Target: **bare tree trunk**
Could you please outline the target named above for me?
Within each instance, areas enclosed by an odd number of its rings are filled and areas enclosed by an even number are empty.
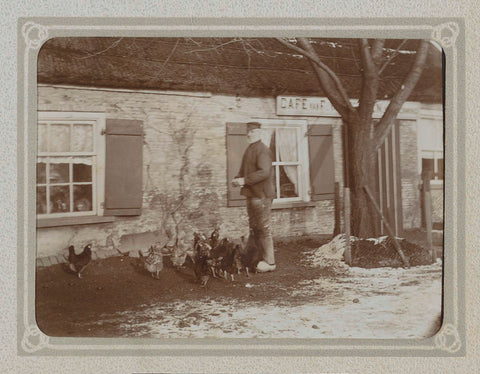
[[[429,48],[429,42],[425,40],[420,41],[414,62],[401,87],[393,97],[382,118],[375,125],[372,117],[375,103],[378,98],[378,92],[381,74],[393,58],[382,58],[385,40],[377,39],[370,43],[368,39],[359,39],[358,43],[361,66],[362,82],[359,105],[356,109],[351,105],[346,91],[338,77],[332,69],[325,64],[316,52],[314,47],[307,38],[298,38],[298,45],[281,38],[277,38],[280,43],[301,54],[308,58],[317,77],[320,86],[344,121],[347,137],[347,144],[344,151],[348,153],[346,169],[347,179],[344,183],[351,189],[351,231],[354,236],[366,238],[377,236],[376,228],[377,214],[364,189],[365,185],[371,191],[375,191],[375,184],[376,178],[375,167],[376,149],[381,146],[385,138],[388,134],[396,116],[414,88],[424,68]],[[397,48],[397,52],[406,43],[402,41]]]
[[[368,186],[373,192],[376,178],[375,171],[375,154],[372,150],[374,146],[370,133],[370,121],[362,121],[358,118],[355,123],[349,123],[348,130],[349,173],[349,177],[351,194],[351,229],[352,235],[363,238],[367,238],[376,236],[376,227],[375,222],[376,214],[363,188],[364,186]],[[355,131],[351,131],[354,127]]]

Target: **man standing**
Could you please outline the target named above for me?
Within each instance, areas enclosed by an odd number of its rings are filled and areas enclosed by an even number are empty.
[[[261,140],[261,124],[257,122],[247,122],[247,139],[250,144],[244,152],[240,169],[237,175],[232,181],[232,185],[242,187],[241,192],[246,198],[250,232],[247,247],[256,246],[263,256],[263,260],[258,263],[256,268],[257,272],[265,272],[274,271],[276,267],[275,264],[273,242],[270,225],[271,207],[275,192],[273,183],[272,162],[272,154],[270,150]]]

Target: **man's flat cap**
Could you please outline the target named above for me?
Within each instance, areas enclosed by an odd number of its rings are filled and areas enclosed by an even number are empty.
[[[253,129],[257,129],[261,128],[261,124],[258,122],[248,122],[247,125],[247,132],[253,130]]]

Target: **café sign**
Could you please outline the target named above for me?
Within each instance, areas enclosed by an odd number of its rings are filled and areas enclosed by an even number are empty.
[[[294,96],[277,96],[277,115],[286,115],[309,116],[337,116],[339,115],[330,102],[326,97],[316,97]]]
[[[279,115],[302,116],[322,116],[339,117],[339,113],[334,108],[330,101],[325,97],[297,96],[277,96],[276,105],[276,114]],[[420,109],[420,103],[412,102],[405,102],[400,113],[399,112],[398,118],[413,119],[417,117]],[[390,102],[389,100],[380,100],[375,103],[373,118],[379,118],[382,116]],[[354,107],[358,105],[358,100],[351,100],[351,103]]]

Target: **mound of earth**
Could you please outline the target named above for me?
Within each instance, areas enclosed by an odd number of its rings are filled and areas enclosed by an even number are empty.
[[[402,260],[395,247],[393,238],[388,236],[377,238],[361,239],[354,237],[350,237],[351,249],[352,267],[370,268],[391,267],[396,268],[404,266]],[[348,266],[345,262],[344,253],[347,246],[344,233],[335,237],[329,242],[313,251],[307,258],[314,266],[329,267],[339,272],[343,272],[348,271]],[[396,238],[402,249],[404,256],[408,259],[410,266],[431,265],[434,261],[430,252],[427,248],[423,246],[403,238]]]
[[[357,239],[351,243],[352,266],[366,268],[389,267],[401,267],[404,265],[400,256],[395,247],[394,238],[387,236],[376,239]],[[416,244],[412,243],[405,239],[397,238],[404,255],[408,260],[411,266],[418,266],[432,264],[433,262],[432,256],[429,250]]]

